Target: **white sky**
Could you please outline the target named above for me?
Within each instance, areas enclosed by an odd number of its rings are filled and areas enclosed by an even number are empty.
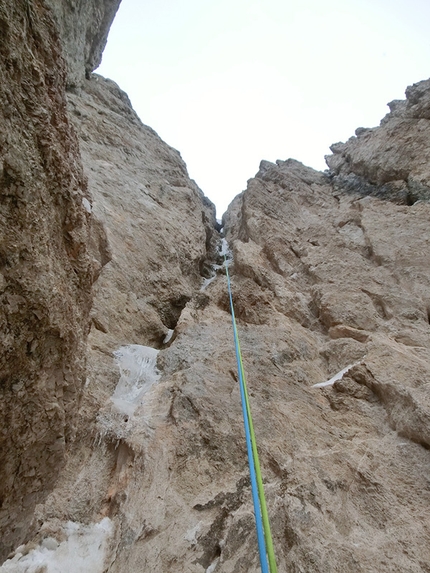
[[[357,127],[375,127],[388,111],[386,103],[394,99],[403,99],[406,86],[430,77],[430,0],[123,0],[112,27],[102,63],[97,72],[116,81],[128,94],[134,107],[144,123],[151,126],[166,142],[179,150],[187,164],[190,175],[215,204],[219,218],[233,197],[246,188],[246,181],[255,174],[262,159],[273,161],[292,157],[317,169],[325,170],[324,156],[332,143],[348,139]]]

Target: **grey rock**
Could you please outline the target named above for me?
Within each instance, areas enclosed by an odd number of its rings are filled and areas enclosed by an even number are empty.
[[[63,56],[67,63],[67,82],[69,89],[79,87],[85,78],[101,64],[102,54],[106,44],[109,30],[116,13],[120,4],[121,0],[46,0],[53,13],[61,39]]]
[[[54,485],[65,460],[66,449],[75,437],[79,399],[86,377],[86,343],[92,299],[92,284],[109,257],[105,247],[106,238],[103,228],[82,205],[90,199],[83,171],[77,137],[70,123],[66,105],[66,71],[56,30],[45,4],[5,0],[0,3],[0,101],[0,270],[1,274],[0,317],[0,419],[0,556],[4,557],[31,533],[34,507],[44,500]]]
[[[66,71],[48,11],[31,23],[43,38],[33,45],[41,69],[57,69],[55,122],[50,122],[44,82],[39,83],[32,67],[31,82],[18,83],[10,74],[11,55],[4,44],[4,99],[24,111],[18,119],[6,105],[2,112],[2,210],[5,226],[0,287],[4,303],[1,327],[6,350],[1,357],[8,376],[3,382],[2,482],[6,503],[2,515],[4,553],[23,542],[1,569],[22,568],[35,549],[54,558],[55,544],[88,550],[88,532],[104,530],[105,536],[89,544],[104,572],[162,571],[167,573],[217,571],[255,573],[259,570],[228,297],[213,206],[189,177],[180,155],[139,120],[127,97],[115,83],[92,74],[65,98]],[[429,140],[426,116],[428,87],[425,81],[408,90],[407,104],[396,104],[378,129],[360,130],[346,143],[332,146],[331,173],[320,173],[294,160],[261,163],[259,172],[231,204],[222,221],[232,255],[229,272],[279,571],[343,571],[381,573],[425,570],[430,561],[428,511],[430,333],[429,203],[416,197],[427,197]],[[2,2],[0,16],[5,33],[19,33],[26,20],[25,2]],[[50,136],[42,161],[33,145],[39,133]],[[82,74],[82,45],[72,58]],[[38,95],[29,101],[26,85],[32,85]],[[26,70],[26,51],[18,51]]]
[[[345,187],[351,190],[355,186],[359,192],[384,197],[398,203],[410,204],[419,200],[428,201],[428,191],[430,175],[428,166],[430,159],[429,151],[430,133],[428,122],[430,115],[430,80],[425,80],[407,88],[405,101],[396,100],[389,104],[390,111],[381,122],[380,127],[364,130],[360,128],[356,133],[357,137],[352,137],[345,143],[338,143],[330,147],[333,155],[325,157],[332,176],[340,178],[336,184],[342,186],[345,182]]]

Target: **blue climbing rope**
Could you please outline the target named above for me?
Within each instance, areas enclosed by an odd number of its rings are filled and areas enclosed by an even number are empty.
[[[244,375],[239,341],[233,303],[230,278],[228,270],[228,265],[226,257],[224,256],[230,305],[234,338],[237,365],[243,417],[250,474],[252,494],[256,525],[257,536],[260,564],[262,573],[273,573],[268,569],[266,544],[262,516],[260,506],[259,490],[258,486],[251,434],[250,415],[249,407],[246,390],[246,383],[244,379]]]

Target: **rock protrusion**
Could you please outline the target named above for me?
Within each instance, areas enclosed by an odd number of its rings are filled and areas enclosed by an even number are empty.
[[[105,47],[110,27],[122,0],[46,0],[52,11],[55,18],[62,46],[62,52],[67,64],[67,84],[69,89],[80,87],[83,81],[87,77],[100,65],[103,51]]]
[[[331,146],[332,155],[325,157],[335,186],[345,191],[364,195],[371,195],[397,203],[410,205],[418,201],[430,201],[430,130],[428,123],[430,116],[430,80],[426,80],[406,88],[406,101],[394,101],[389,104],[390,111],[381,122],[379,127],[368,129],[361,128],[345,143],[337,143]]]
[[[29,534],[35,505],[43,501],[55,483],[64,462],[65,453],[76,432],[76,415],[86,375],[86,342],[89,326],[89,313],[92,301],[92,284],[109,258],[104,230],[84,205],[90,202],[76,135],[68,117],[65,94],[66,70],[57,31],[49,11],[43,2],[37,5],[23,0],[4,0],[0,6],[0,99],[2,103],[0,115],[0,332],[2,343],[0,358],[1,404],[0,459],[0,553],[3,557]]]

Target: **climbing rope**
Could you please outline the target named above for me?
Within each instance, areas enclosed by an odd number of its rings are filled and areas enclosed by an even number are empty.
[[[264,490],[254,429],[252,419],[248,394],[237,328],[234,310],[230,278],[228,270],[228,262],[224,253],[224,261],[226,272],[231,313],[234,339],[243,416],[251,482],[252,493],[255,517],[260,564],[262,573],[277,573],[277,569]]]

